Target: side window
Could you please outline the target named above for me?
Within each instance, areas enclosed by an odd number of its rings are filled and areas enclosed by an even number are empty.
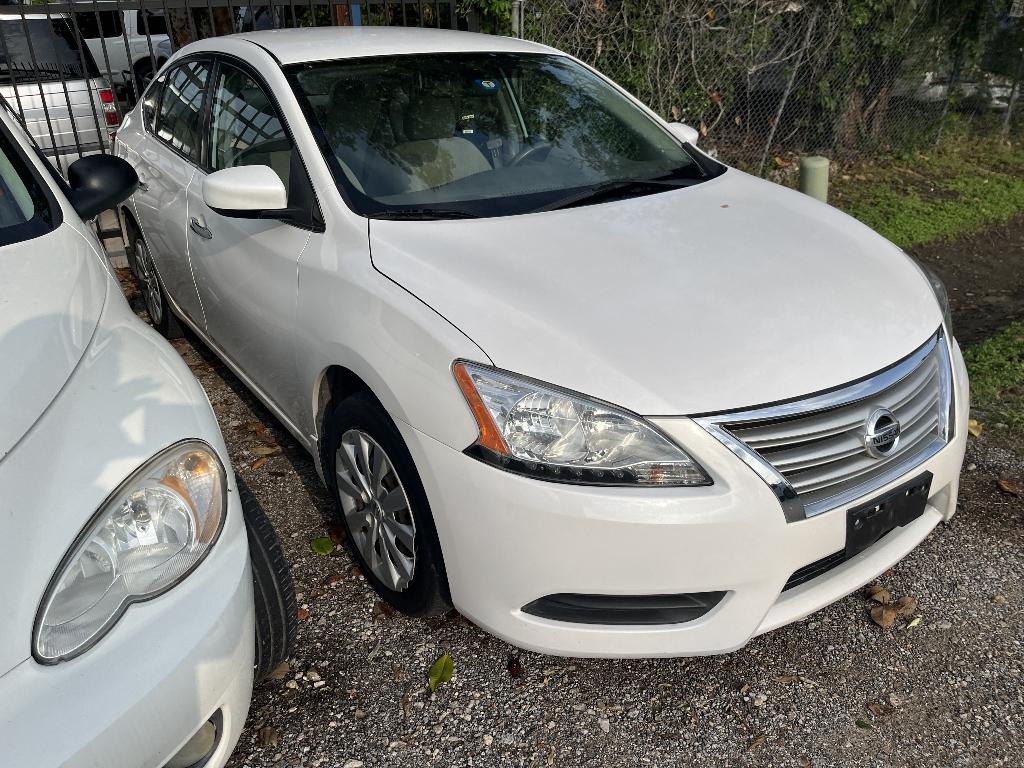
[[[142,114],[145,127],[151,131],[155,131],[155,119],[166,80],[166,75],[163,75],[153,82],[143,95]]]
[[[75,21],[82,37],[86,39],[121,37],[123,33],[122,16],[123,11],[95,11],[91,12],[80,12],[75,14]]]
[[[233,66],[223,64],[219,67],[214,90],[211,115],[211,139],[209,145],[209,163],[213,170],[246,165],[268,165],[279,175],[288,190],[293,148],[276,110],[265,90],[243,71]]]
[[[159,12],[155,12],[147,10],[141,10],[137,12],[136,29],[138,35],[147,36],[158,36],[167,35],[167,27],[164,15]]]
[[[167,73],[155,131],[158,137],[198,164],[199,160],[203,101],[210,70],[208,63],[192,61],[181,65]]]

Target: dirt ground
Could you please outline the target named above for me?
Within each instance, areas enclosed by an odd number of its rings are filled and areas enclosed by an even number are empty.
[[[880,580],[897,597],[914,597],[918,608],[885,631],[869,619],[870,600],[854,594],[798,623],[755,639],[742,650],[721,657],[639,661],[561,659],[519,652],[455,614],[433,621],[412,620],[387,609],[375,597],[341,545],[329,556],[314,554],[309,543],[332,530],[332,507],[306,453],[211,353],[192,338],[174,343],[205,387],[221,423],[233,463],[271,516],[293,567],[301,609],[298,645],[286,673],[256,687],[249,719],[231,763],[235,767],[484,766],[1021,766],[1024,756],[1024,501],[997,484],[1024,479],[1024,445],[1012,451],[981,438],[971,440],[957,515]],[[934,267],[950,286],[958,337],[972,342],[1022,312],[1022,275],[1011,268],[1008,253],[1024,264],[1024,226],[1020,220],[1000,231],[922,250],[917,255]],[[428,667],[443,652],[455,659],[455,678],[432,695],[425,687]]]
[[[973,345],[1012,321],[1024,318],[1024,217],[1017,217],[1006,224],[994,226],[982,232],[959,239],[954,243],[938,242],[911,249],[911,254],[933,269],[946,285],[954,318],[955,335],[962,347]]]

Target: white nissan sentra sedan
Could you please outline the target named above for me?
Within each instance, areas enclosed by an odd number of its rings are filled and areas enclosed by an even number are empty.
[[[119,132],[119,149],[143,181],[125,208],[155,324],[170,335],[183,323],[202,337],[309,450],[338,502],[358,564],[379,595],[409,615],[430,615],[454,606],[479,625],[519,646],[565,656],[663,656],[725,652],[843,597],[895,564],[955,510],[969,387],[939,284],[892,244],[833,208],[725,166],[696,149],[693,129],[666,123],[616,85],[566,54],[525,41],[434,30],[358,28],[261,32],[212,39],[185,47],[168,63]]]
[[[294,637],[294,591],[278,543],[261,509],[232,476],[227,452],[206,395],[178,354],[129,309],[93,229],[82,221],[122,201],[136,186],[136,174],[126,162],[109,155],[90,155],[69,166],[69,185],[52,172],[8,110],[0,107],[0,611],[0,764],[6,768],[175,768],[224,766],[236,742],[248,710],[254,677],[281,661]]]

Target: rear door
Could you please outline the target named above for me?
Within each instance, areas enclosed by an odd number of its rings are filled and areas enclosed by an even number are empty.
[[[206,311],[208,335],[267,397],[287,412],[294,413],[299,394],[296,388],[294,330],[297,289],[297,262],[310,237],[323,237],[309,229],[275,220],[225,217],[208,208],[203,199],[203,181],[207,173],[242,165],[268,165],[283,179],[292,206],[309,183],[286,126],[269,91],[253,71],[240,64],[219,62],[211,94],[206,156],[188,192],[189,246],[201,298]]]
[[[137,146],[140,186],[133,198],[140,223],[164,287],[173,302],[197,326],[205,328],[205,318],[193,275],[187,239],[187,192],[200,157],[204,103],[211,70],[210,61],[192,58],[165,72],[144,96],[144,116],[151,97],[159,91],[159,104],[155,107],[152,127],[144,127],[144,137]]]

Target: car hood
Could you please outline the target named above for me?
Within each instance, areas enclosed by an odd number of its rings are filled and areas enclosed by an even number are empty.
[[[95,253],[81,234],[66,224],[43,236],[4,247],[0,252],[0,469],[4,459],[59,393],[89,345],[105,301],[108,279]]]
[[[926,341],[941,323],[941,311],[923,274],[898,248],[852,218],[809,197],[731,169],[718,178],[690,188],[566,210],[491,219],[430,221],[370,221],[371,259],[378,270],[407,289],[468,335],[500,367],[600,398],[645,415],[679,415],[715,412],[795,398],[850,382],[892,364]]]

